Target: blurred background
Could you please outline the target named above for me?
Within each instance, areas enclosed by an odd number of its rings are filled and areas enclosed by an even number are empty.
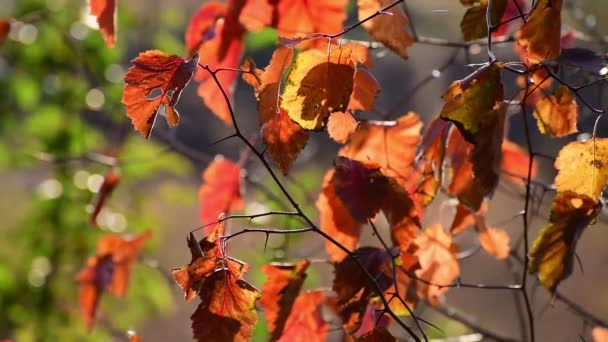
[[[162,119],[157,121],[150,142],[134,132],[121,103],[123,77],[131,60],[141,51],[156,49],[183,56],[185,52],[183,35],[191,14],[201,5],[201,1],[183,0],[118,1],[117,47],[107,49],[84,0],[0,0],[0,18],[14,18],[8,37],[0,47],[0,250],[0,337],[17,341],[126,340],[126,330],[138,331],[144,341],[191,340],[190,315],[199,303],[186,303],[171,277],[171,269],[190,262],[185,239],[188,232],[200,225],[198,195],[202,170],[219,153],[236,162],[244,146],[235,139],[213,144],[233,132],[206,109],[191,83],[183,92],[178,107],[183,123],[170,130]],[[413,110],[426,122],[437,115],[443,103],[439,97],[453,80],[462,78],[474,69],[466,65],[487,60],[483,46],[463,48],[416,44],[409,49],[410,57],[406,62],[384,49],[373,50],[375,65],[371,70],[382,86],[375,113],[359,113],[359,119],[387,117],[394,118]],[[133,272],[127,297],[121,300],[108,296],[102,298],[96,328],[88,333],[79,315],[76,274],[95,251],[96,241],[107,231],[133,234],[149,229],[154,232]],[[608,260],[606,214],[602,214],[598,223],[584,233],[577,249],[583,268],[576,266],[573,276],[560,286],[561,292],[598,317],[608,319]],[[520,337],[522,303],[517,293],[452,288],[445,303],[461,317],[506,336]],[[230,254],[251,264],[248,279],[260,289],[264,279],[259,266],[271,261],[296,261],[306,257],[324,259],[324,242],[314,235],[272,236],[264,249],[264,236],[249,234],[230,240]],[[331,165],[339,146],[322,133],[314,134],[289,176],[282,179],[308,215],[316,217],[315,202],[323,174]],[[589,47],[605,55],[608,38],[608,1],[564,1],[563,32],[573,32],[575,47]],[[588,328],[593,326],[539,288],[532,292],[539,341],[575,341],[589,337]],[[459,24],[465,9],[456,0],[407,0],[410,18],[419,35],[461,41]],[[261,165],[253,160],[247,165],[245,214],[274,210],[290,210]],[[464,283],[517,284],[513,272],[522,272],[516,261],[499,262],[481,252],[460,261]],[[523,188],[502,183],[489,208],[489,223],[507,229],[514,243],[522,233],[521,217],[515,216],[523,207]],[[100,231],[90,225],[87,210],[114,158],[119,162],[121,183],[99,217]],[[247,135],[253,136],[259,129],[254,95],[249,87],[239,80],[234,98],[238,121]],[[276,43],[276,33],[270,29],[247,35],[245,56],[251,56],[259,67],[266,65]],[[470,333],[465,325],[421,304],[416,313],[444,330],[428,329],[429,337],[439,338]],[[528,118],[533,131],[534,149],[552,156],[566,143],[578,137],[553,139],[540,135],[532,118]],[[531,237],[546,224],[552,192],[535,191],[536,204]],[[274,218],[230,222],[232,232],[244,227],[303,227],[297,220]],[[304,287],[331,286],[331,267],[324,262],[314,263]],[[452,205],[440,196],[427,214],[425,224],[449,223],[444,207]],[[510,119],[509,137],[524,147],[522,115],[514,112]],[[583,134],[591,132],[597,115],[581,107],[578,130]],[[551,184],[555,173],[551,160],[539,160],[539,182]],[[606,88],[602,85],[582,93],[593,104],[605,106]],[[512,43],[498,44],[494,49],[501,61],[516,61]],[[475,249],[473,233],[458,237],[461,250]],[[508,96],[514,96],[519,88],[509,74],[504,81]],[[360,27],[346,35],[346,39],[370,40]],[[263,321],[255,331],[255,340],[264,341],[267,335]],[[561,75],[576,84],[587,76],[574,73]],[[356,23],[356,5],[350,2],[348,23]],[[599,123],[599,136],[606,136],[608,127],[605,119]],[[363,243],[378,243],[366,231]]]

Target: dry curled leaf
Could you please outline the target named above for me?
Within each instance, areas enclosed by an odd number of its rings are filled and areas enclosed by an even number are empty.
[[[208,224],[217,221],[220,214],[232,211],[241,210],[244,206],[244,202],[241,193],[241,167],[220,155],[218,156],[210,163],[202,174],[202,184],[199,190],[198,196],[200,205],[199,219],[202,224]],[[213,227],[205,228],[205,233],[209,233]]]
[[[141,53],[132,61],[133,65],[125,76],[125,86],[122,99],[127,108],[127,115],[131,120],[134,126],[144,137],[148,139],[157,116],[160,106],[163,105],[166,119],[170,127],[179,124],[179,115],[175,107],[179,99],[181,92],[189,81],[198,63],[198,56],[196,55],[189,60],[185,60],[175,55],[168,55],[158,50],[149,50]],[[160,90],[160,94],[155,94],[155,90]]]
[[[555,162],[555,168],[559,171],[555,179],[555,184],[558,192],[562,192],[571,191],[579,194],[588,196],[597,200],[608,183],[608,142],[608,138],[595,138],[582,142],[572,142],[561,149]]]
[[[408,59],[407,47],[413,44],[414,40],[407,30],[409,25],[409,21],[400,6],[394,6],[382,14],[378,15],[374,18],[363,23],[363,26],[373,39],[383,44],[404,59]],[[391,0],[358,0],[358,19],[362,20],[374,14],[383,8],[394,2]]]
[[[552,94],[541,99],[536,103],[536,107],[534,113],[539,129],[541,133],[550,135],[554,137],[562,137],[577,132],[578,107],[576,101],[575,94],[567,87],[563,85],[559,85]]]
[[[531,273],[538,273],[539,282],[550,292],[554,292],[558,285],[571,274],[575,255],[576,245],[584,230],[588,225],[594,222],[599,212],[600,206],[596,199],[583,194],[579,194],[569,191],[557,193],[552,204],[550,218],[550,224],[540,231],[529,253],[529,268]]]
[[[561,16],[562,0],[538,0],[532,9],[526,21],[517,34],[517,43],[522,49],[525,55],[524,61],[531,64],[541,63],[546,60],[556,60],[560,54],[561,42],[560,43],[561,27]]]
[[[90,0],[90,10],[92,15],[96,17],[99,28],[103,36],[108,47],[114,47],[115,40],[116,22],[116,9],[117,5],[116,0]]]

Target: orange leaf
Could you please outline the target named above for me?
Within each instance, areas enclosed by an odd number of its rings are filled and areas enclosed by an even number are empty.
[[[360,123],[359,130],[352,134],[348,143],[339,151],[339,155],[365,163],[374,163],[381,167],[382,173],[397,180],[405,188],[412,170],[412,166],[416,155],[416,151],[420,138],[420,132],[422,125],[417,115],[411,112],[395,121],[368,121]]]
[[[448,288],[436,285],[447,285],[452,283],[460,275],[460,269],[456,254],[458,248],[454,245],[450,236],[446,234],[441,225],[434,225],[429,227],[421,234],[416,238],[416,243],[419,247],[415,255],[418,256],[421,269],[416,271],[417,277],[426,281],[430,284],[424,282],[418,281],[418,296],[426,299],[433,305],[439,305],[441,295],[447,292]]]
[[[409,24],[409,20],[403,12],[400,6],[394,6],[385,12],[390,14],[381,14],[370,20],[363,23],[363,26],[374,39],[389,48],[404,59],[408,59],[407,47],[413,44],[414,40],[406,30]],[[393,2],[392,0],[358,0],[358,19],[362,20],[372,15]]]
[[[478,210],[482,203],[484,198],[484,194],[480,186],[478,186],[475,180],[473,170],[473,165],[470,160],[474,146],[467,142],[457,129],[450,129],[446,151],[446,172],[448,175],[448,186],[447,191],[449,195],[456,196],[461,203],[474,211]]]
[[[226,341],[245,342],[251,339],[254,327],[257,321],[257,314],[255,310],[255,304],[259,296],[259,291],[247,282],[234,276],[229,270],[219,269],[205,279],[200,291],[201,302],[191,317],[192,323],[193,336],[197,341],[214,342],[222,342]]]
[[[94,323],[98,304],[103,293],[107,290],[112,294],[116,296],[124,296],[127,290],[129,277],[132,266],[136,259],[145,242],[152,234],[148,231],[133,238],[125,238],[117,235],[109,234],[101,238],[98,243],[96,255],[89,258],[85,267],[78,274],[80,305],[83,312],[83,318],[88,328],[92,327]]]
[[[375,100],[380,91],[380,85],[374,76],[367,70],[363,68],[356,68],[354,75],[354,82],[353,91],[350,98],[348,108],[350,110],[371,110],[374,106]]]
[[[342,201],[336,194],[332,181],[334,174],[334,170],[332,169],[325,174],[322,185],[322,189],[316,202],[316,207],[319,212],[320,228],[347,249],[353,251],[358,244],[361,232],[361,224],[354,219]],[[346,255],[342,250],[327,240],[324,245],[332,261],[338,262],[344,259]]]
[[[220,68],[238,68],[243,50],[242,38],[245,32],[243,27],[238,23],[238,8],[235,3],[230,3],[229,7],[222,3],[209,2],[203,4],[193,16],[186,31],[186,45],[190,53],[198,52],[201,63],[207,65],[213,70]],[[232,125],[232,120],[226,99],[215,81],[207,70],[199,68],[194,77],[199,83],[198,94],[203,100],[206,106],[220,119],[227,125]],[[231,71],[219,71],[216,76],[229,101],[231,101],[233,89],[238,73]]]
[[[450,233],[453,235],[457,235],[461,233],[470,227],[474,226],[478,221],[478,217],[484,217],[487,212],[488,208],[488,200],[482,202],[480,209],[476,213],[472,213],[470,209],[466,206],[459,202],[456,208],[456,212],[453,219],[452,224],[450,228]]]
[[[502,143],[502,169],[505,173],[504,178],[516,184],[525,185],[525,180],[528,175],[528,169],[530,158],[526,151],[525,151],[516,144],[506,139]],[[538,172],[538,163],[532,163],[531,178],[535,178]]]
[[[164,106],[166,120],[171,127],[179,124],[179,116],[177,110],[173,107],[177,104],[181,92],[189,81],[198,63],[198,55],[187,61],[175,55],[168,55],[158,50],[150,50],[140,53],[132,62],[134,65],[130,68],[125,77],[125,86],[122,101],[127,107],[127,115],[131,120],[134,127],[148,140],[160,106]],[[156,89],[160,89],[160,94],[150,99]]]
[[[285,176],[302,149],[304,149],[309,137],[309,133],[291,120],[285,111],[281,108],[279,114],[272,119],[263,124],[261,128],[261,136],[266,144],[268,153],[277,164]]]
[[[90,220],[92,225],[97,226],[97,218],[100,212],[116,187],[120,181],[120,175],[118,169],[112,168],[104,175],[104,180],[93,201],[92,205],[93,209],[90,216]]]
[[[387,329],[386,327],[379,327],[374,329],[362,336],[355,341],[359,342],[396,342],[397,340]]]
[[[201,224],[208,224],[217,221],[220,214],[232,211],[241,210],[244,204],[241,194],[241,167],[221,156],[217,156],[207,167],[202,175],[202,184],[199,190],[199,194],[200,212],[199,216]],[[210,233],[209,226],[204,233]]]
[[[327,125],[328,134],[331,138],[338,143],[343,144],[347,142],[350,135],[356,131],[358,126],[358,123],[354,117],[350,113],[346,112],[335,112],[330,115]]]
[[[2,20],[0,20],[0,45],[2,45],[2,44],[10,32],[11,24],[10,20],[6,19]]]
[[[295,62],[288,76],[282,98],[282,105],[292,119],[303,128],[309,130],[319,130],[323,128],[330,114],[334,112],[344,111],[348,108],[351,96],[353,92],[355,79],[354,74],[358,63],[369,65],[371,61],[366,47],[359,44],[345,44],[341,46],[332,45],[330,49],[321,50],[313,49],[305,51],[297,55]],[[330,56],[326,55],[328,50],[330,51]]]
[[[531,64],[541,63],[546,60],[556,60],[560,53],[561,17],[562,0],[538,0],[535,4],[530,13],[527,20],[522,26],[517,35],[517,44],[520,45],[525,53],[524,61]]]
[[[577,132],[578,107],[576,101],[574,93],[567,87],[563,85],[559,85],[554,91],[552,95],[543,98],[538,101],[534,113],[540,132],[555,137],[562,137]]]
[[[479,240],[482,247],[487,253],[499,259],[504,259],[508,257],[510,252],[509,242],[510,240],[509,235],[503,230],[499,228],[487,228],[480,231]]]
[[[567,278],[572,272],[576,246],[578,241],[586,227],[594,222],[600,211],[601,206],[596,199],[583,194],[579,194],[569,191],[558,192],[552,203],[550,218],[550,224],[540,231],[529,253],[529,268],[531,273],[538,273],[538,278],[545,288],[551,292],[555,291],[560,282]]]
[[[116,22],[115,24],[116,16],[116,7],[117,5],[116,0],[90,0],[90,6],[91,14],[97,18],[97,22],[100,30],[105,40],[108,47],[114,47],[115,40]]]
[[[593,341],[596,342],[608,342],[608,329],[604,327],[597,326],[592,329],[591,335],[592,333]]]
[[[283,334],[278,341],[287,342],[295,341],[318,342],[326,341],[326,336],[329,329],[327,322],[323,319],[322,306],[325,300],[325,296],[322,291],[308,291],[299,295],[296,299],[290,314],[286,321]]]
[[[261,307],[265,308],[265,315],[272,341],[277,340],[283,333],[283,329],[301,288],[306,276],[306,270],[310,264],[307,259],[296,264],[270,264],[263,266],[262,271],[267,277],[262,290],[262,295],[259,303]]]

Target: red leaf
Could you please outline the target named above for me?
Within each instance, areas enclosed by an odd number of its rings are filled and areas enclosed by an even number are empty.
[[[106,202],[110,197],[112,193],[120,181],[120,175],[118,169],[114,168],[110,168],[104,177],[104,180],[102,184],[93,201],[92,205],[93,209],[90,216],[90,220],[93,225],[97,227],[97,218],[101,210],[104,206]]]
[[[217,221],[220,214],[243,209],[244,203],[241,194],[241,168],[237,165],[219,155],[215,160],[208,165],[202,175],[203,182],[199,190],[200,215],[199,216],[202,224],[208,224]],[[210,226],[205,229],[206,235],[211,231],[212,227]]]
[[[285,111],[281,108],[278,114],[261,126],[261,135],[267,147],[267,152],[276,163],[283,173],[287,175],[290,168],[293,163],[297,158],[301,150],[303,150],[309,138],[309,133],[291,120]]]
[[[262,290],[262,295],[259,303],[261,307],[265,308],[265,315],[272,341],[277,340],[283,333],[286,322],[306,277],[306,270],[310,264],[307,259],[296,264],[270,264],[263,266],[262,271],[267,277]]]
[[[103,293],[107,290],[112,294],[120,297],[126,294],[130,272],[135,261],[144,244],[152,234],[148,231],[133,238],[125,238],[121,236],[110,234],[106,235],[99,240],[97,248],[97,254],[87,260],[87,265],[78,274],[80,305],[83,312],[83,318],[88,328],[92,327],[94,323],[96,314],[97,306]]]
[[[518,8],[519,7],[525,16],[527,7],[525,0],[507,0],[506,8],[500,21],[501,24],[492,34],[493,37],[499,37],[507,35],[509,32],[513,22],[506,22],[515,17],[520,15]]]
[[[255,303],[259,297],[259,291],[244,280],[239,279],[228,270],[220,269],[211,274],[203,283],[200,293],[201,302],[191,317],[192,322],[193,336],[197,341],[214,342],[222,342],[227,341],[244,342],[249,340],[252,336],[254,327],[257,321],[257,314],[255,310]]]
[[[160,106],[164,106],[166,120],[171,127],[179,124],[179,115],[175,107],[179,99],[181,92],[189,81],[198,63],[198,55],[187,61],[175,55],[168,55],[158,50],[151,50],[141,53],[132,61],[134,65],[130,68],[125,77],[125,86],[122,101],[127,107],[127,115],[131,120],[134,127],[148,140]],[[160,89],[161,94],[152,98],[149,96],[154,96],[153,91]]]
[[[8,35],[10,31],[11,25],[10,20],[6,19],[2,20],[0,20],[0,45],[2,45],[2,44]]]
[[[290,314],[285,325],[284,331],[279,341],[284,342],[298,341],[315,342],[321,342],[326,341],[326,337],[329,327],[327,323],[323,318],[321,309],[325,300],[325,296],[322,291],[309,291],[299,295],[296,299]]]
[[[347,249],[351,251],[355,249],[359,241],[361,230],[361,224],[354,219],[342,201],[336,194],[332,181],[334,170],[332,169],[325,174],[321,192],[316,202],[316,206],[319,212],[320,227],[323,231],[331,236],[338,242]],[[325,248],[332,261],[337,262],[342,260],[347,256],[344,252],[329,241],[325,241]]]
[[[378,327],[357,339],[357,342],[388,342],[397,341],[397,339],[388,331],[386,327]]]
[[[90,0],[90,6],[91,14],[97,18],[97,22],[99,26],[99,29],[104,37],[105,40],[108,47],[114,47],[115,40],[116,22],[115,24],[116,16],[116,7],[117,5],[116,0]]]
[[[528,175],[528,169],[530,157],[520,146],[506,139],[502,143],[502,168],[504,172],[504,178],[516,184],[525,185],[525,180]],[[538,163],[532,163],[531,178],[535,178],[538,172]]]

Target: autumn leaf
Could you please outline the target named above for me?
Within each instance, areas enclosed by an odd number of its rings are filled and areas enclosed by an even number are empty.
[[[333,288],[337,295],[337,306],[338,314],[341,318],[346,332],[350,334],[355,333],[359,328],[362,322],[363,316],[368,306],[370,299],[380,295],[373,283],[359,264],[360,263],[375,280],[375,282],[383,292],[389,289],[393,283],[392,278],[391,255],[388,254],[386,250],[374,247],[360,247],[355,252],[359,261],[358,263],[352,255],[334,265],[335,275],[333,284]]]
[[[11,23],[9,19],[3,19],[1,20],[0,21],[0,45],[2,45],[8,35],[10,31],[11,25]]]
[[[244,203],[241,193],[241,167],[229,160],[221,156],[217,156],[207,167],[202,174],[202,183],[198,194],[200,206],[199,218],[201,223],[205,225],[217,221],[220,214],[232,211],[240,210],[244,207]],[[210,229],[206,229],[204,233],[209,233]]]
[[[201,63],[209,67],[212,71],[222,68],[238,69],[243,51],[243,37],[245,30],[238,21],[239,9],[236,2],[230,2],[228,6],[223,3],[213,1],[203,3],[192,17],[185,33],[186,47],[190,55],[198,53]],[[238,77],[238,73],[231,71],[222,71],[215,74],[218,82],[216,83],[209,71],[199,67],[194,76],[199,85],[197,92],[211,112],[227,125],[232,125],[232,119],[225,95],[231,102],[234,85]],[[223,89],[223,93],[219,86]]]
[[[323,128],[330,114],[347,110],[354,87],[355,80],[354,75],[357,64],[369,65],[370,61],[366,46],[355,44],[345,44],[341,46],[331,45],[329,57],[326,50],[311,49],[298,54],[290,72],[283,92],[282,105],[291,119],[307,130],[319,130]]]
[[[377,328],[381,328],[386,327],[391,323],[391,319],[389,315],[384,312],[378,311],[378,304],[372,300],[369,304],[363,316],[361,324],[358,330],[353,335],[359,338]]]
[[[507,0],[506,2],[507,4],[502,17],[500,21],[500,26],[496,28],[493,32],[493,37],[499,37],[506,36],[510,31],[510,29],[513,24],[512,18],[518,17],[523,13],[525,16],[527,7],[525,0]],[[522,11],[520,14],[520,10]]]
[[[356,247],[359,241],[361,232],[361,224],[353,218],[350,212],[336,193],[332,181],[335,172],[333,168],[325,174],[322,184],[321,192],[315,204],[319,213],[320,229],[331,237],[349,251],[353,251]],[[332,261],[337,262],[343,260],[346,256],[343,250],[339,248],[329,241],[325,241],[325,248]]]
[[[342,24],[346,18],[345,8],[347,4],[348,0],[305,0],[283,1],[249,0],[245,2],[240,14],[240,22],[246,27],[248,31],[256,31],[269,26],[276,28],[279,36],[284,37],[291,37],[297,34],[318,33],[335,33],[342,30]]]
[[[532,9],[526,21],[517,34],[517,43],[525,52],[526,57],[524,61],[531,64],[541,63],[546,60],[556,60],[560,54],[561,16],[562,0],[538,0]]]
[[[116,9],[117,5],[116,0],[89,0],[91,15],[95,16],[101,32],[108,47],[114,47],[116,26]]]
[[[355,68],[353,91],[350,98],[348,106],[348,111],[361,110],[363,111],[372,109],[374,106],[376,98],[380,91],[380,85],[376,78],[366,69],[361,67]]]
[[[494,227],[487,227],[485,217],[485,211],[481,211],[474,214],[475,221],[477,230],[479,234],[479,241],[482,248],[489,254],[500,260],[508,257],[510,253],[510,245],[509,247],[510,238],[506,231],[500,228]]]
[[[189,81],[198,63],[198,55],[187,61],[176,55],[168,55],[158,50],[149,50],[139,54],[131,63],[135,64],[130,68],[125,76],[125,86],[122,101],[127,107],[127,115],[131,120],[134,127],[148,140],[160,106],[163,105],[166,119],[170,127],[179,124],[179,115],[175,107],[179,99],[181,92]],[[155,96],[154,90],[160,90],[160,94]]]
[[[105,174],[103,182],[94,199],[92,203],[92,209],[90,217],[90,223],[97,227],[97,218],[102,209],[116,187],[120,181],[120,175],[119,170],[115,168],[111,168]]]
[[[417,281],[417,293],[420,298],[424,298],[433,305],[439,305],[441,296],[449,289],[440,285],[447,285],[451,284],[456,280],[460,273],[460,267],[457,258],[457,248],[452,239],[443,229],[440,225],[434,225],[424,230],[416,239],[416,243],[419,247],[415,254],[419,259],[420,269],[416,271],[416,276],[424,281]]]
[[[396,342],[397,340],[387,329],[386,327],[379,327],[374,329],[360,337],[355,341],[359,342]]]
[[[560,191],[554,199],[551,207],[550,224],[540,231],[529,253],[529,268],[531,273],[538,273],[539,280],[548,291],[554,292],[558,285],[571,274],[575,255],[576,245],[585,228],[594,222],[600,210],[601,206],[596,199],[583,194],[578,194],[573,191]]]
[[[322,306],[325,301],[325,295],[321,290],[315,291],[308,291],[301,294],[297,297],[294,303],[290,314],[286,321],[283,334],[278,341],[285,342],[295,341],[318,342],[326,341],[326,336],[329,329],[329,324],[323,319]]]
[[[409,24],[409,20],[403,12],[400,6],[392,6],[392,7],[374,18],[363,23],[363,26],[373,39],[383,44],[404,59],[408,59],[407,47],[413,44],[414,40],[407,30]],[[358,0],[358,19],[362,20],[374,14],[383,8],[394,2],[390,0]]]
[[[460,24],[461,30],[465,41],[469,41],[482,38],[487,37],[488,33],[486,14],[488,7],[488,0],[466,1],[461,1],[462,3],[469,6]],[[498,25],[507,7],[507,3],[514,0],[495,0],[491,2],[492,6],[490,10],[491,25]]]
[[[608,329],[604,327],[597,326],[592,329],[591,333],[594,342],[608,342]]]
[[[583,142],[572,142],[562,148],[558,155],[554,165],[558,172],[555,180],[555,184],[558,192],[572,191],[578,194],[588,196],[595,200],[597,200],[608,183],[608,154],[608,138],[594,138]]]
[[[577,132],[578,107],[576,101],[574,93],[567,87],[563,85],[559,85],[550,96],[544,97],[537,102],[534,113],[539,129],[541,133],[550,135],[554,137],[562,137]]]
[[[98,242],[97,251],[96,255],[88,258],[86,265],[78,274],[76,278],[79,283],[79,291],[80,305],[85,323],[89,329],[93,326],[99,301],[103,293],[107,291],[116,296],[121,297],[126,294],[131,269],[136,259],[144,244],[152,234],[148,231],[135,237],[124,237],[119,235],[109,234],[101,238]]]
[[[262,293],[259,305],[265,309],[264,313],[272,341],[278,340],[283,333],[283,329],[301,288],[306,276],[306,271],[310,263],[307,259],[296,264],[270,264],[263,266],[262,271],[267,277],[262,289]]]
[[[304,149],[309,137],[309,133],[291,120],[285,111],[281,108],[277,116],[262,125],[261,130],[261,135],[267,147],[266,151],[277,164],[283,173],[287,175],[289,170],[299,154]]]
[[[485,216],[488,210],[488,201],[484,200],[480,208],[477,212],[473,212],[465,205],[458,203],[456,207],[456,211],[454,215],[450,229],[450,233],[455,236],[463,232],[467,229],[476,225],[478,216]]]
[[[503,175],[505,179],[519,185],[525,185],[525,181],[528,176],[528,170],[530,159],[529,155],[518,145],[504,138],[502,146],[502,169],[504,173]],[[538,171],[538,164],[533,162],[530,176],[534,179],[537,175]]]
[[[328,134],[331,138],[338,143],[343,144],[347,142],[351,134],[357,130],[358,124],[357,120],[348,112],[335,112],[330,115],[327,125]]]
[[[358,130],[350,136],[349,142],[339,151],[339,155],[364,163],[371,163],[379,165],[382,169],[382,173],[397,180],[406,190],[412,169],[420,137],[420,131],[423,124],[415,113],[411,112],[394,121],[361,121]]]
[[[245,281],[236,277],[228,269],[218,269],[204,281],[199,294],[201,302],[191,317],[192,323],[193,336],[197,341],[214,342],[234,341],[243,342],[247,341],[253,336],[253,329],[257,321],[257,314],[255,310],[255,304],[259,296],[259,291],[254,287]]]

